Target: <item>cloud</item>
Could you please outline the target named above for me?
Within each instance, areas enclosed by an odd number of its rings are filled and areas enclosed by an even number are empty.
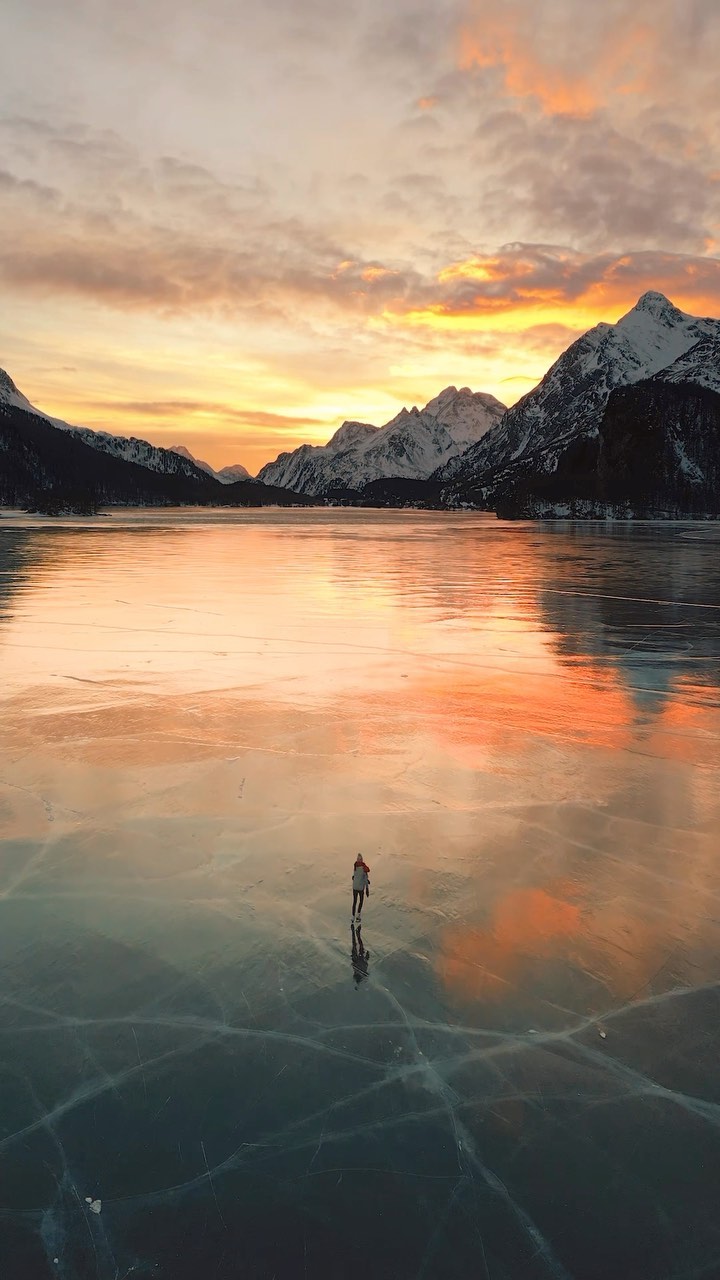
[[[656,155],[618,134],[602,119],[528,122],[515,110],[492,113],[480,142],[490,164],[498,165],[511,149],[513,162],[505,161],[505,180],[518,210],[531,222],[552,223],[562,231],[585,225],[587,247],[573,247],[569,236],[545,241],[520,239],[497,250],[473,252],[469,243],[457,258],[447,255],[464,244],[461,236],[439,234],[398,260],[363,254],[313,219],[282,214],[276,194],[263,183],[222,181],[206,167],[169,154],[147,163],[113,134],[18,123],[15,138],[39,137],[52,155],[60,154],[70,194],[21,170],[0,172],[0,190],[4,191],[0,281],[18,291],[79,298],[115,309],[182,315],[214,313],[297,328],[343,316],[359,329],[383,317],[396,324],[441,324],[460,319],[487,324],[513,311],[516,328],[560,323],[572,331],[612,307],[627,308],[646,288],[661,288],[682,305],[717,311],[720,301],[719,261],[700,250],[713,239],[709,211],[720,182],[692,183],[692,164]],[[392,178],[385,197],[389,206],[453,207],[442,176],[410,168]],[[501,224],[508,192],[488,184],[484,213]],[[595,251],[597,237],[607,244],[611,222],[616,242],[633,244],[642,231],[651,246]],[[669,252],[657,244],[691,242],[695,252]],[[119,167],[123,175],[121,198],[111,177]],[[690,222],[707,211],[707,221]]]
[[[0,247],[0,281],[15,290],[75,297],[120,309],[144,309],[179,314],[199,309],[300,323],[304,309],[329,307],[362,314],[406,295],[418,282],[413,268],[358,253],[316,219],[285,213],[280,196],[261,178],[224,182],[206,167],[166,154],[148,163],[113,134],[61,129],[20,120],[6,125],[6,137],[22,142],[15,156],[18,172],[0,172],[0,188],[4,193]],[[27,137],[33,138],[34,158],[63,183],[62,189],[25,175],[33,170],[25,151]]]
[[[468,227],[468,211],[473,197],[477,235],[485,240],[516,239],[572,244],[575,248],[629,250],[660,248],[694,253],[719,240],[717,163],[720,129],[716,111],[720,38],[716,3],[705,0],[613,0],[592,7],[575,0],[502,0],[469,0],[457,27],[455,76],[444,74],[425,86],[426,94],[441,97],[446,135],[425,148],[427,157],[455,195],[463,194],[464,210],[456,225]]]
[[[646,288],[661,288],[682,304],[716,310],[720,302],[719,263],[708,254],[670,252],[657,248],[599,253],[556,243],[520,242],[442,262],[442,236],[423,267],[357,255],[312,221],[278,216],[270,195],[265,204],[253,188],[219,182],[209,170],[168,156],[145,168],[124,158],[130,174],[123,206],[98,200],[62,200],[58,190],[4,171],[0,183],[6,194],[4,235],[0,244],[0,280],[14,289],[78,297],[121,310],[153,310],[173,314],[213,312],[297,325],[307,316],[354,315],[357,326],[380,316],[414,325],[463,318],[485,322],[514,311],[516,327],[557,323],[578,329],[588,314],[606,316],[610,306],[629,307]],[[547,208],[564,225],[599,217],[600,200],[610,207],[630,172],[633,153],[621,138],[615,152],[597,123],[570,122],[571,136],[533,132],[508,112],[494,118],[489,145],[497,148],[511,131],[518,163],[508,170],[517,202],[537,211]],[[632,243],[632,229],[656,213],[670,239],[678,229],[681,197],[689,210],[698,194],[690,194],[688,176],[659,158],[649,172],[645,198],[614,209]],[[444,185],[430,174],[410,171],[394,179],[387,199],[406,203],[444,201]],[[582,149],[584,158],[575,169],[574,185],[543,185],[563,147]],[[81,154],[88,143],[94,167],[101,163],[103,140],[77,142]],[[660,201],[656,189],[663,186],[677,200]],[[532,144],[539,151],[532,163],[523,150]],[[152,205],[145,200],[149,188],[156,194]]]
[[[621,99],[671,99],[676,91],[688,96],[687,66],[691,64],[696,82],[689,95],[713,85],[720,46],[716,4],[711,0],[616,0],[600,5],[578,5],[577,0],[548,0],[540,7],[532,0],[507,0],[499,6],[494,0],[471,0],[458,30],[457,60],[460,71],[494,73],[497,90],[511,99],[531,101],[548,115],[585,116]]]
[[[311,252],[302,248],[293,223],[269,228],[267,236],[242,249],[167,227],[125,227],[117,223],[95,226],[87,216],[73,229],[30,226],[16,227],[11,245],[0,249],[0,280],[10,287],[79,297],[122,309],[153,309],[170,314],[216,309],[230,315],[254,315],[258,318],[278,319],[299,305],[327,306],[369,314],[387,302],[407,297],[416,278],[413,272],[344,258],[330,243]]]
[[[449,264],[422,290],[423,304],[387,317],[398,322],[451,326],[457,320],[501,329],[506,322],[514,329],[542,326],[562,322],[571,327],[584,327],[606,317],[612,309],[628,309],[646,289],[660,289],[669,293],[673,301],[717,313],[720,308],[720,258],[655,252],[592,255],[555,245],[509,244],[492,254],[477,254],[465,260]]]
[[[6,170],[0,170],[0,193],[8,199],[28,200],[39,206],[51,207],[56,209],[61,203],[61,196],[58,190],[29,178],[20,178]]]
[[[466,26],[460,30],[458,62],[460,70],[469,71],[475,68],[497,70],[501,90],[511,97],[520,98],[533,97],[548,114],[586,115],[598,106],[598,97],[582,74],[544,65],[531,45],[520,36],[518,6],[514,7],[490,21]]]
[[[185,398],[176,400],[148,400],[132,401],[110,400],[89,400],[85,402],[90,410],[133,416],[145,416],[151,418],[174,418],[200,416],[233,423],[272,429],[275,433],[284,430],[295,432],[301,427],[326,427],[326,420],[316,417],[276,413],[258,409],[239,408],[231,404],[202,399],[195,400]]]
[[[437,70],[439,52],[451,49],[454,31],[462,8],[453,0],[394,0],[393,6],[377,4],[377,13],[367,24],[359,38],[357,50],[365,74],[385,78],[390,72],[403,83],[421,82]]]
[[[644,119],[635,138],[616,129],[604,114],[590,119],[528,120],[519,111],[493,114],[478,131],[476,154],[485,171],[484,213],[487,228],[505,225],[511,203],[515,225],[534,232],[534,238],[562,239],[583,246],[702,249],[717,224],[719,185],[713,171],[715,151],[679,127],[654,119]]]
[[[443,127],[435,115],[426,110],[419,115],[414,115],[403,121],[399,128],[409,137],[417,139],[423,142],[442,135]]]

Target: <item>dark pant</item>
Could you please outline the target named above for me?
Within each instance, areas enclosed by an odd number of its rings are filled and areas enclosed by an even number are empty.
[[[356,905],[359,899],[359,905],[357,908],[357,914],[360,915],[364,898],[365,890],[357,890],[353,889],[353,907],[352,912],[354,916],[356,913]]]

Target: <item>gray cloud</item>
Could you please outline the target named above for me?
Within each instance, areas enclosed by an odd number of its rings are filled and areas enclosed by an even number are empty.
[[[237,247],[231,238],[203,234],[202,228],[179,228],[79,210],[65,224],[40,218],[38,210],[28,224],[18,222],[0,250],[0,277],[6,285],[86,297],[115,307],[157,309],[175,312],[214,307],[235,314],[252,313],[278,317],[290,306],[312,299],[360,312],[375,310],[383,301],[408,297],[416,275],[385,268],[378,263],[353,261],[315,229],[302,227],[296,220],[245,229],[244,247]]]
[[[434,308],[441,314],[490,316],[536,298],[561,310],[602,284],[611,300],[657,286],[687,299],[719,297],[716,260],[707,255],[719,234],[715,115],[708,109],[717,90],[720,53],[716,0],[611,0],[593,7],[571,0],[400,0],[389,9],[378,0],[353,8],[325,0],[273,0],[264,7],[213,0],[200,8],[158,0],[142,23],[140,0],[121,7],[70,0],[60,21],[49,0],[39,0],[47,32],[72,65],[57,89],[57,110],[41,115],[45,83],[24,97],[5,123],[0,279],[15,296],[73,298],[119,311],[222,317],[252,344],[262,323],[272,334],[273,352],[289,330],[306,342],[296,369],[316,368],[318,381],[336,378],[308,349],[319,339],[351,376],[361,378],[369,320]],[[444,342],[463,352],[465,338],[401,332],[399,322],[391,342],[410,361]],[[440,273],[448,264],[476,256],[492,264],[485,279]],[[20,3],[9,2],[28,49],[41,39]],[[478,57],[463,55],[463,39],[477,41]],[[417,108],[422,98],[439,102],[431,111]],[[529,343],[554,342],[538,332]]]
[[[20,178],[6,170],[0,170],[0,192],[10,199],[18,198],[22,199],[26,198],[38,205],[56,207],[61,203],[61,196],[58,190],[28,178]]]
[[[308,300],[362,314],[379,309],[387,301],[398,302],[416,290],[421,279],[415,270],[356,253],[314,220],[280,213],[281,200],[266,182],[223,182],[208,168],[168,154],[148,163],[113,134],[68,130],[22,121],[6,123],[6,136],[34,139],[33,160],[61,158],[56,173],[65,181],[65,192],[8,171],[0,174],[0,189],[5,191],[0,246],[0,277],[7,286],[92,299],[114,307],[184,311],[206,308],[279,318]]]
[[[584,224],[585,250],[521,240],[485,255],[485,275],[447,271],[440,283],[436,271],[459,257],[473,257],[471,242],[439,235],[432,245],[418,246],[410,261],[357,254],[316,222],[279,215],[271,190],[220,181],[208,168],[165,155],[149,166],[110,137],[49,138],[73,157],[75,194],[84,189],[86,198],[63,201],[57,189],[6,171],[0,174],[0,187],[5,191],[3,236],[0,242],[0,278],[10,287],[85,297],[117,308],[185,312],[212,310],[298,324],[308,306],[362,317],[432,307],[451,314],[489,312],[540,298],[559,306],[584,296],[598,282],[616,293],[657,286],[686,296],[720,296],[719,260],[696,253],[670,253],[656,245],[665,238],[698,245],[708,228],[689,226],[690,214],[702,211],[684,167],[644,155],[600,121],[568,121],[560,132],[541,122],[531,128],[508,112],[493,116],[487,145],[494,158],[511,133],[515,162],[506,171],[516,206],[536,223],[549,222],[557,233]],[[393,179],[384,201],[391,209],[452,208],[441,177],[412,169]],[[120,153],[126,181],[122,201],[88,179],[88,174],[108,174]],[[489,188],[483,198],[486,216],[501,223],[505,193]],[[596,241],[649,241],[650,249],[594,252]],[[632,166],[641,157],[647,175],[642,190],[632,187]]]
[[[667,147],[673,128],[660,120],[652,127],[664,135],[662,148],[621,133],[602,115],[587,119],[529,120],[506,112],[491,118],[488,131],[480,134],[477,153],[493,176],[483,191],[482,206],[488,222],[498,231],[506,221],[509,202],[517,225],[563,242],[572,241],[579,247],[682,248],[698,251],[712,235],[717,214],[718,184],[710,165],[704,165],[689,148]]]

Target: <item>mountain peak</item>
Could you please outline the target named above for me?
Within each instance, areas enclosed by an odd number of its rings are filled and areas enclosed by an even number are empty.
[[[8,373],[4,370],[0,368],[0,402],[31,412],[37,412],[16,385]]]
[[[3,392],[7,394],[18,394],[18,389],[9,375],[5,370],[0,369],[0,392]]]
[[[711,375],[704,373],[707,360],[702,351],[686,362],[674,364],[702,339],[720,337],[720,321],[684,314],[659,291],[648,291],[641,296],[635,306],[614,325],[599,324],[576,340],[556,360],[536,388],[525,395],[457,464],[451,461],[439,479],[476,484],[485,476],[490,477],[487,485],[506,486],[532,466],[540,473],[551,476],[570,441],[597,439],[609,395],[616,389],[647,380],[672,365],[674,369],[673,379],[696,382]]]
[[[326,447],[336,450],[352,448],[356,446],[364,439],[377,432],[378,428],[369,424],[353,420],[346,420],[336,431],[327,443]]]
[[[405,406],[380,429],[365,423],[345,422],[325,446],[302,446],[261,468],[257,479],[310,494],[319,494],[335,488],[362,489],[364,485],[389,478],[425,480],[443,463],[475,443],[502,415],[505,409],[493,396],[449,386],[423,408]]]
[[[649,290],[645,292],[638,300],[630,314],[639,312],[651,315],[654,319],[664,319],[670,321],[675,321],[686,317],[662,292]]]

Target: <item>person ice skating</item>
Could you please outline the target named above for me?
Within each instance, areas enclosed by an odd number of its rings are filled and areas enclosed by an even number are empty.
[[[362,855],[358,853],[354,866],[352,880],[353,897],[352,918],[352,923],[357,922],[358,928],[361,923],[361,914],[365,893],[369,897],[370,882],[369,877],[370,868],[365,862]]]

